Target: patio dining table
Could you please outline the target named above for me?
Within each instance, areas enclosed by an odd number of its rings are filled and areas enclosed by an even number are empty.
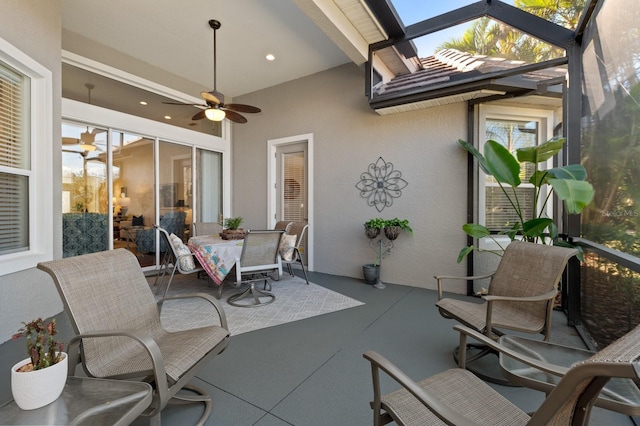
[[[206,272],[216,284],[220,285],[232,269],[242,253],[243,240],[223,240],[217,235],[208,235],[206,236],[197,236],[191,237],[188,241],[188,245]]]

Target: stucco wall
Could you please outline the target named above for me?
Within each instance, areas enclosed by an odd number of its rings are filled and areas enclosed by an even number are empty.
[[[248,115],[249,123],[233,127],[233,214],[245,218],[244,227],[262,228],[267,224],[267,140],[310,133],[314,135],[315,223],[314,266],[316,271],[356,277],[362,277],[362,264],[371,262],[374,256],[363,233],[363,223],[371,217],[408,218],[414,231],[413,235],[402,234],[396,241],[394,252],[382,262],[382,281],[418,287],[435,288],[434,273],[465,273],[465,267],[456,263],[457,254],[465,244],[465,236],[460,227],[466,221],[466,155],[456,144],[457,139],[466,139],[467,110],[463,103],[381,117],[369,108],[364,92],[364,71],[351,63],[330,70],[237,98],[232,101],[259,106],[263,111],[260,115]],[[360,175],[379,157],[392,163],[408,183],[401,197],[380,213],[373,207],[368,206],[355,187]],[[464,291],[462,282],[458,291]]]
[[[45,2],[37,0],[3,0],[0,15],[0,37],[52,71],[53,83],[53,142],[54,146],[53,167],[53,206],[61,206],[61,158],[60,154],[61,134],[60,125],[61,73],[60,69],[61,45],[60,29],[61,15],[60,1],[54,0]],[[22,322],[30,320],[38,316],[47,317],[61,312],[63,308],[54,286],[48,275],[35,269],[8,275],[0,275],[0,343],[8,340],[20,327]],[[62,249],[61,238],[61,207],[52,211],[54,228],[53,233],[56,243],[54,247],[54,257],[60,257]]]

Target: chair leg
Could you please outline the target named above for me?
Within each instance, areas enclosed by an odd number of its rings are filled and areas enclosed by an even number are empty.
[[[454,349],[453,354],[454,359],[457,365],[460,356],[460,352],[464,351],[464,356],[466,360],[465,367],[467,370],[473,373],[482,380],[505,386],[519,387],[519,385],[514,384],[504,377],[499,369],[498,362],[498,352],[483,344],[468,343],[462,349],[460,346]],[[491,360],[483,359],[488,356],[491,356]]]
[[[205,405],[205,409],[203,413],[196,423],[196,425],[204,425],[208,418],[209,418],[212,411],[212,400],[205,390],[199,387],[190,384],[182,387],[182,390],[189,390],[195,392],[197,395],[175,394],[169,402],[170,405],[185,404],[199,402],[203,402]]]
[[[169,261],[168,255],[166,252],[162,259],[161,266],[162,274],[158,273],[155,278],[154,282],[154,286],[156,286],[156,292],[158,289],[160,285],[161,287],[164,277],[165,273],[170,262]],[[157,282],[158,278],[161,274],[161,279],[159,285]]]
[[[224,281],[218,285],[218,289],[216,294],[216,298],[219,299],[221,298],[224,284]]]
[[[272,303],[275,299],[275,295],[272,294],[265,291],[258,290],[255,286],[255,282],[251,282],[249,287],[243,292],[232,295],[227,299],[227,303],[233,306],[242,307],[254,307],[261,306]],[[238,303],[239,300],[245,299],[246,298],[252,298],[253,303]],[[260,297],[267,297],[270,299],[265,302],[261,302]]]
[[[306,282],[307,285],[309,285],[309,281],[308,279],[307,272],[306,272],[304,264],[301,258],[299,256],[298,260],[300,261],[301,266]]]
[[[163,298],[165,298],[166,297],[170,286],[176,270],[177,269],[177,265],[174,265],[168,282],[165,290],[163,294]]]

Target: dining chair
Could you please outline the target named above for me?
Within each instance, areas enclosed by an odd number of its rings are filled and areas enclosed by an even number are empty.
[[[309,283],[302,256],[300,251],[300,247],[307,232],[309,226],[306,221],[299,221],[291,224],[286,232],[287,235],[295,235],[295,242],[290,254],[283,255],[282,250],[281,252],[282,262],[286,264],[289,272],[291,276],[294,276],[292,267],[292,263],[299,262],[301,266],[307,286]]]
[[[235,265],[236,271],[236,285],[249,284],[244,291],[229,296],[227,302],[233,306],[246,307],[254,307],[272,303],[276,296],[269,292],[271,288],[270,282],[271,278],[270,274],[275,273],[279,276],[282,266],[279,251],[280,240],[285,231],[282,230],[248,230],[245,236],[240,257]],[[259,280],[264,282],[263,290],[259,290],[255,285]],[[248,298],[248,302],[241,302]]]
[[[217,222],[197,222],[193,224],[193,228],[194,236],[210,235],[214,235],[219,234],[223,229],[222,225]]]
[[[285,232],[285,233],[289,230],[290,226],[294,223],[292,221],[285,220],[276,222],[274,229],[275,230],[281,230]]]
[[[211,413],[212,401],[205,391],[189,383],[201,369],[226,348],[230,336],[224,311],[220,303],[211,296],[202,293],[172,296],[157,302],[135,255],[124,248],[38,263],[37,267],[52,277],[70,320],[74,334],[67,347],[69,368],[68,375],[74,376],[77,364],[81,364],[85,374],[91,377],[143,381],[153,386],[153,401],[143,415],[150,417],[149,424],[161,425],[161,412],[172,398],[182,402],[202,402],[206,406],[198,424],[203,424]],[[160,319],[162,307],[166,300],[196,298],[207,303],[202,309],[202,315],[216,314],[219,324],[170,332],[165,329]],[[186,394],[182,389],[191,391]]]
[[[176,272],[186,275],[196,273],[201,274],[204,270],[198,261],[196,257],[180,238],[174,234],[170,235],[168,231],[154,224],[154,228],[159,231],[163,243],[167,248],[163,254],[161,260],[161,271],[154,281],[158,294],[161,290],[165,275],[170,271],[169,279],[162,297],[166,297],[173,279]],[[156,282],[160,276],[160,283]]]

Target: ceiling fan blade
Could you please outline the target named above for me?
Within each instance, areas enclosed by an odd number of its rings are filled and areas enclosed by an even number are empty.
[[[248,121],[245,117],[238,113],[234,111],[230,110],[225,110],[226,116],[226,118],[236,123],[245,123]]]
[[[64,137],[62,139],[62,144],[65,145],[74,145],[79,143],[79,139],[76,138]]]
[[[199,120],[205,118],[205,110],[201,110],[192,117],[192,120]]]
[[[215,90],[213,90],[209,92],[203,91],[200,93],[202,98],[206,100],[207,102],[211,102],[214,104],[219,104],[224,102],[224,96],[223,94]]]
[[[257,107],[252,106],[243,104],[237,104],[233,103],[231,104],[225,104],[224,107],[226,109],[239,112],[248,113],[257,113],[261,112],[261,109]]]
[[[164,101],[161,103],[166,104],[173,105],[190,106],[194,106],[194,104],[192,104],[181,102],[172,102]]]

